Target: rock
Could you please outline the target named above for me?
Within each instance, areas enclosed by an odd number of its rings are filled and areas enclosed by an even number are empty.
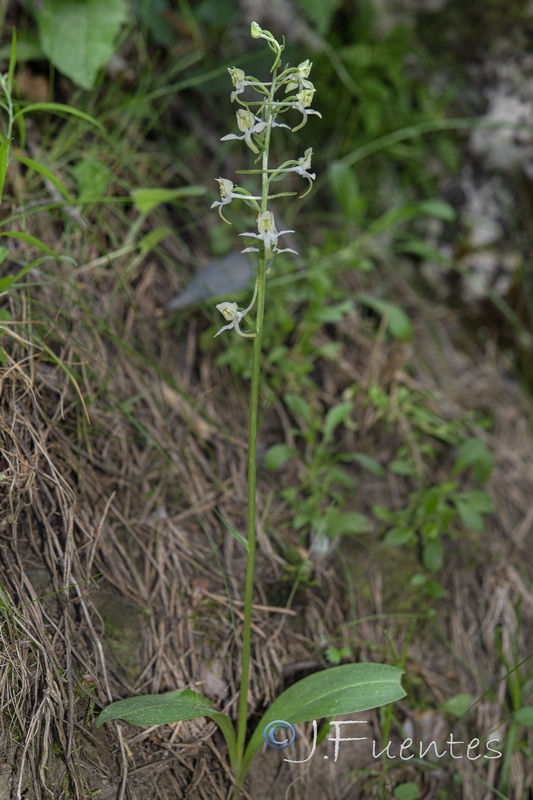
[[[246,288],[251,281],[254,270],[252,263],[247,256],[239,252],[233,252],[222,258],[213,259],[193,277],[184,290],[174,297],[165,307],[169,311],[185,309],[206,301],[227,296],[232,296]]]

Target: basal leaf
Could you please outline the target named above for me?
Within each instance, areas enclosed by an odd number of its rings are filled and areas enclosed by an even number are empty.
[[[213,707],[209,699],[192,690],[186,688],[158,695],[148,695],[133,697],[117,701],[108,706],[101,712],[96,721],[96,726],[99,727],[106,722],[117,719],[121,719],[135,725],[148,726],[165,724],[204,717],[211,718],[220,728],[226,740],[232,765],[235,766],[236,751],[235,746],[235,733],[230,719],[224,714],[216,711]]]
[[[243,774],[261,746],[265,727],[272,721],[281,720],[294,724],[358,712],[378,707],[403,698],[405,694],[400,682],[402,670],[388,665],[365,663],[344,665],[321,671],[305,678],[291,686],[278,697],[262,717],[254,732],[246,749],[243,764]]]
[[[208,716],[215,711],[209,699],[189,689],[181,689],[174,691],[157,695],[137,696],[114,702],[102,711],[96,721],[96,726],[100,727],[103,723],[115,719],[121,719],[136,725],[157,725]]]

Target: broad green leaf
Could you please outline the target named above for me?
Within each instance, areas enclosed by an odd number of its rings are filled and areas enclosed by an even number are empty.
[[[192,690],[186,688],[162,694],[138,696],[117,701],[108,706],[101,712],[96,721],[96,726],[100,727],[105,722],[116,719],[122,719],[134,725],[158,725],[207,716],[215,711],[209,699]]]
[[[0,145],[0,202],[2,198],[6,175],[7,171],[8,161],[9,148],[10,142],[14,139],[10,138],[3,141]]]
[[[94,87],[99,70],[108,63],[114,51],[115,41],[122,24],[128,20],[128,5],[126,0],[60,0],[44,0],[42,8],[37,18],[41,43],[46,56],[60,71],[84,89],[90,89]]]
[[[285,464],[290,458],[294,456],[296,452],[294,448],[292,448],[286,444],[278,444],[271,447],[266,451],[265,458],[265,464],[268,469],[273,470],[277,469]]]
[[[245,752],[243,767],[244,775],[263,742],[264,729],[271,721],[282,720],[294,724],[354,713],[382,706],[400,699],[405,696],[400,680],[403,673],[399,668],[380,664],[360,663],[344,665],[321,671],[305,678],[291,686],[278,697],[262,717],[249,742]]]
[[[353,402],[349,401],[346,401],[331,408],[327,413],[324,424],[324,442],[328,443],[330,441],[335,429],[347,419],[353,410]]]
[[[69,203],[73,203],[74,199],[60,180],[46,167],[33,159],[20,156],[12,160],[17,161],[34,170],[55,185],[58,190]]]
[[[12,231],[9,231],[0,233],[0,236],[4,237],[15,238],[23,240],[37,247],[55,258],[58,258],[57,254],[43,242],[38,238],[25,233],[16,232]]]
[[[213,719],[221,729],[232,755],[234,756],[235,736],[232,724],[228,717],[214,709],[209,699],[192,690],[186,688],[158,695],[148,695],[133,697],[117,701],[108,706],[101,712],[96,721],[96,726],[99,727],[106,722],[117,719],[121,719],[138,726],[147,726],[158,725],[199,718],[204,716]]]
[[[188,186],[175,189],[157,188],[150,188],[134,190],[131,194],[136,209],[141,212],[148,213],[160,204],[171,202],[182,197],[195,196],[199,196],[205,194],[207,190],[201,186]]]
[[[22,117],[27,114],[37,111],[46,111],[52,113],[65,114],[77,117],[103,130],[102,124],[88,114],[72,106],[68,106],[64,104],[53,102],[38,102],[22,107],[14,116],[14,121]]]

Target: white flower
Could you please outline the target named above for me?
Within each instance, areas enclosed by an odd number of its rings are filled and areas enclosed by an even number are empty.
[[[276,227],[273,213],[268,211],[259,213],[257,220],[259,234],[247,232],[238,235],[261,240],[264,245],[266,258],[270,259],[274,253],[291,252],[297,254],[292,248],[278,249],[277,244],[279,236],[289,233],[294,233],[293,229],[279,232]],[[249,247],[243,250],[242,253],[253,252],[260,252],[259,248]]]
[[[246,80],[245,72],[243,70],[233,67],[228,69],[229,74],[230,74],[235,91],[231,92],[231,102],[234,102],[238,95],[244,92],[245,88],[250,82]]]
[[[257,117],[247,109],[240,109],[236,112],[238,129],[244,133],[241,137],[234,134],[229,134],[221,138],[221,141],[231,140],[233,139],[240,140],[244,139],[246,143],[255,154],[259,154],[259,150],[251,139],[252,134],[259,134],[266,128],[267,123]]]
[[[296,94],[296,102],[292,104],[293,108],[301,112],[303,116],[302,122],[296,127],[292,129],[293,132],[297,131],[306,124],[308,115],[316,115],[322,118],[320,113],[309,108],[312,102],[315,91],[314,85],[313,87],[312,83],[310,88],[305,88]]]
[[[286,87],[286,92],[293,91],[296,89],[299,91],[314,88],[312,82],[308,80],[309,75],[312,67],[312,63],[307,58],[305,61],[300,63],[297,68],[291,71],[290,80]]]
[[[301,196],[304,197],[312,189],[312,181],[314,181],[316,177],[316,173],[310,173],[309,170],[311,167],[311,160],[313,152],[312,148],[308,148],[302,157],[297,160],[291,160],[283,163],[278,169],[272,170],[273,174],[273,179],[277,179],[277,176],[282,173],[288,173],[293,172],[308,180],[309,184],[309,189]]]
[[[230,321],[230,324],[222,327],[215,335],[215,337],[224,331],[232,328],[241,336],[247,338],[252,338],[257,334],[253,333],[244,333],[241,331],[239,326],[242,319],[249,311],[250,307],[242,311],[238,311],[238,306],[236,302],[223,302],[215,306],[221,312],[225,319]]]
[[[250,201],[249,205],[258,210],[258,206],[256,201],[262,198],[259,196],[253,196],[246,190],[238,186],[234,186],[233,182],[227,179],[217,178],[216,180],[219,184],[221,199],[212,203],[211,209],[217,207],[219,215],[224,221],[230,223],[224,216],[222,212],[222,207],[229,204],[234,199],[240,199],[245,201]]]
[[[308,148],[304,153],[304,156],[298,159],[299,166],[295,167],[294,171],[301,176],[309,180],[313,180],[317,177],[315,173],[310,173],[307,171],[311,166],[311,160],[313,152],[312,148]]]

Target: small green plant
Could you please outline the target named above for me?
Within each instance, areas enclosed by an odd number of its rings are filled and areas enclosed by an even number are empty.
[[[5,114],[5,122],[0,125],[0,203],[2,200],[4,187],[10,163],[17,162],[39,174],[53,185],[66,205],[75,205],[75,199],[64,185],[46,166],[31,158],[24,156],[20,150],[10,159],[11,144],[14,140],[14,127],[18,127],[21,151],[26,145],[25,116],[37,112],[49,112],[55,114],[75,116],[90,124],[101,128],[100,122],[75,107],[53,102],[39,102],[27,104],[15,101],[14,92],[14,76],[17,59],[17,35],[13,32],[8,70],[5,75],[0,74],[0,108]],[[16,275],[3,278],[0,282],[0,294],[8,289],[32,268],[48,258],[57,258],[56,253],[39,239],[26,233],[13,230],[1,230],[7,223],[5,219],[0,224],[0,237],[16,238],[22,240],[44,252],[46,256],[25,265]],[[0,264],[8,254],[6,248],[0,247]]]
[[[399,510],[391,511],[381,505],[374,506],[373,510],[376,517],[385,524],[385,543],[394,546],[414,546],[418,548],[422,564],[429,573],[437,574],[443,566],[445,554],[445,537],[456,534],[460,523],[467,529],[480,534],[484,527],[484,516],[493,511],[492,499],[486,491],[480,489],[461,491],[458,476],[469,469],[477,482],[484,483],[490,476],[493,466],[493,459],[484,442],[476,437],[469,437],[462,442],[447,480],[435,485],[429,484],[418,471],[408,447],[402,445],[394,460],[390,462],[389,469],[399,475],[412,476],[419,479],[419,488],[410,494],[407,505]],[[413,578],[415,585],[425,585],[428,592],[438,596],[443,592],[437,583],[423,575],[418,575]],[[434,455],[431,447],[426,444],[424,453]]]
[[[261,176],[261,189],[255,194],[225,178],[218,178],[221,199],[213,204],[223,219],[228,207],[234,200],[242,201],[257,214],[257,232],[241,233],[251,243],[242,251],[258,253],[258,266],[254,291],[250,302],[243,310],[234,302],[222,302],[217,307],[227,323],[215,335],[230,329],[244,339],[252,340],[253,348],[249,413],[248,484],[248,537],[239,535],[238,539],[246,549],[247,564],[244,594],[244,613],[240,687],[236,730],[227,714],[215,710],[209,699],[190,689],[184,688],[166,694],[135,697],[115,702],[102,711],[97,721],[98,727],[109,720],[122,719],[140,725],[161,724],[207,716],[217,723],[225,739],[237,789],[242,787],[248,768],[264,741],[276,742],[270,736],[276,728],[381,706],[405,696],[399,680],[403,670],[387,665],[363,663],[338,666],[309,676],[291,686],[279,696],[265,713],[247,742],[248,692],[251,661],[251,634],[256,542],[256,491],[258,415],[267,276],[278,253],[295,251],[278,246],[279,238],[290,231],[278,231],[269,201],[279,197],[294,196],[295,192],[272,193],[272,185],[292,174],[304,177],[310,191],[315,176],[311,171],[312,148],[308,148],[302,157],[289,160],[274,168],[270,167],[271,136],[275,127],[283,127],[293,131],[301,129],[310,115],[320,115],[311,108],[315,89],[309,78],[312,64],[307,60],[294,67],[281,67],[283,47],[269,31],[252,22],[252,38],[264,40],[274,55],[270,81],[262,82],[236,68],[229,69],[233,85],[231,100],[238,103],[237,124],[240,134],[225,135],[222,140],[243,140],[261,165],[244,173]],[[342,405],[331,411],[324,428],[323,438],[327,441],[351,409]],[[276,118],[294,111],[300,112],[302,120],[292,128]],[[248,91],[252,99],[242,99]],[[255,308],[255,320],[250,316]]]
[[[294,514],[292,526],[302,532],[302,544],[319,553],[327,550],[329,541],[346,534],[358,534],[369,531],[371,525],[369,518],[359,512],[343,510],[348,494],[353,492],[353,478],[342,468],[342,463],[352,459],[348,454],[335,451],[333,439],[336,430],[342,426],[348,427],[353,426],[350,417],[355,404],[349,399],[331,407],[325,415],[320,407],[314,406],[299,394],[286,393],[283,398],[286,406],[299,422],[299,428],[292,430],[293,436],[303,439],[305,447],[301,456],[297,449],[284,444],[275,445],[268,450],[265,457],[266,466],[271,469],[280,468],[290,457],[297,456],[301,457],[302,474],[299,484],[282,490],[281,494]]]
[[[58,205],[74,206],[75,200],[64,185],[45,165],[23,154],[26,135],[25,118],[29,113],[44,112],[77,117],[91,125],[101,127],[99,123],[90,116],[72,106],[51,102],[41,102],[26,104],[16,101],[14,93],[14,77],[17,60],[17,37],[13,31],[8,69],[7,74],[0,74],[0,109],[5,117],[0,122],[0,205],[2,201],[4,188],[10,164],[16,161],[30,171],[35,172],[52,185],[62,199]],[[25,218],[21,215],[14,214],[0,221],[0,240],[17,239],[44,253],[41,257],[15,265],[19,267],[14,273],[0,278],[0,297],[13,289],[30,270],[51,259],[58,259],[57,254],[39,238],[20,230],[7,229],[16,219]],[[14,338],[18,336],[8,327],[13,321],[7,309],[1,309],[0,314],[0,324],[3,331]],[[15,128],[18,129],[20,148],[11,158],[11,150],[15,137]],[[7,260],[9,251],[6,246],[0,245],[0,268]],[[6,354],[0,347],[0,363],[6,363]]]

